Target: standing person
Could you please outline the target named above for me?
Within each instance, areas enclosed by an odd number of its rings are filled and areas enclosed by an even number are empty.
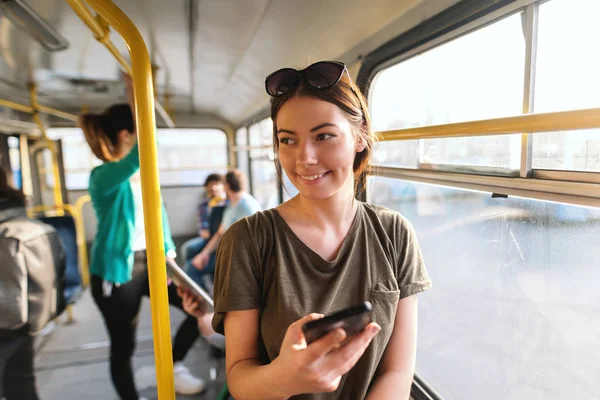
[[[219,241],[227,229],[234,223],[239,220],[252,215],[261,210],[261,206],[255,198],[246,191],[246,176],[240,171],[235,169],[228,172],[225,176],[225,190],[228,200],[228,204],[223,214],[223,218],[218,230],[202,250],[192,261],[193,266],[204,273],[213,276],[215,263],[216,251]]]
[[[225,334],[227,383],[235,399],[408,399],[415,367],[417,332],[417,293],[428,289],[431,284],[422,259],[416,236],[410,223],[397,212],[356,200],[355,193],[358,179],[368,164],[374,143],[366,101],[350,77],[344,64],[336,62],[318,62],[301,71],[288,68],[277,71],[267,77],[266,87],[271,99],[271,113],[277,169],[283,168],[300,194],[276,208],[259,213],[236,223],[223,236],[218,252],[215,282],[215,315],[212,323],[216,331]],[[302,331],[302,325],[330,313],[369,300],[373,306],[373,321],[360,333],[346,340],[345,330],[337,329],[307,346]]]
[[[90,114],[82,115],[79,122],[91,150],[104,163],[90,172],[89,191],[98,222],[97,233],[92,246],[90,270],[92,295],[104,319],[110,338],[110,367],[112,382],[122,400],[137,400],[138,396],[132,371],[131,361],[135,348],[137,322],[142,296],[149,296],[149,290],[143,210],[139,172],[139,158],[133,111],[133,95],[131,79],[126,76],[127,92],[130,104],[113,105],[101,114]],[[203,381],[191,375],[182,362],[185,356],[199,335],[195,317],[190,316],[181,323],[175,338],[173,350],[175,391],[182,394],[194,394],[203,391],[205,386]],[[165,249],[167,256],[173,258],[175,246],[172,240],[167,217],[163,206],[163,221]],[[171,284],[168,289],[170,304],[182,309],[181,299],[177,295],[175,286]]]
[[[61,282],[64,278],[65,262],[64,253],[58,234],[54,228],[39,221],[27,218],[23,193],[9,186],[6,172],[0,168],[0,399],[5,395],[6,400],[38,400],[34,370],[34,338],[52,317],[61,312],[64,305]]]

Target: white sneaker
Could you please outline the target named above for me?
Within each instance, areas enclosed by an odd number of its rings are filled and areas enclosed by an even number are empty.
[[[174,365],[174,384],[176,393],[184,395],[191,395],[200,393],[206,389],[205,384],[203,380],[196,377],[191,374],[188,369],[182,362],[176,362]]]
[[[144,390],[152,387],[156,387],[156,371],[154,365],[150,365],[148,366],[144,366],[135,371],[135,378],[136,386],[138,390]]]

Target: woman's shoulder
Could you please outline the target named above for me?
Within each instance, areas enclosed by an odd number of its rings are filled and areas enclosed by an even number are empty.
[[[413,233],[413,227],[409,220],[401,214],[401,213],[379,205],[368,203],[361,203],[363,206],[365,218],[371,225],[384,231],[388,237],[394,241],[400,236]]]

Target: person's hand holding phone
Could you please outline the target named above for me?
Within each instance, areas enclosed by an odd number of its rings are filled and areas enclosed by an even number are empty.
[[[178,295],[182,298],[183,307],[185,311],[189,314],[198,318],[203,317],[206,313],[205,308],[201,302],[187,290],[181,287],[178,287],[177,290]]]
[[[370,323],[359,333],[347,339],[346,333],[341,329],[336,329],[307,345],[302,329],[303,325],[324,317],[320,314],[311,314],[289,325],[278,356],[273,362],[284,378],[280,383],[280,390],[289,397],[300,394],[309,393],[334,392],[339,385],[342,376],[346,374],[358,361],[374,337],[382,328],[376,323]]]

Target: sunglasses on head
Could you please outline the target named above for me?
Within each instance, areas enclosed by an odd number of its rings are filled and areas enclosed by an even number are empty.
[[[269,95],[275,97],[281,96],[296,89],[303,78],[307,85],[314,89],[321,90],[329,88],[338,83],[346,69],[345,64],[337,61],[320,61],[309,66],[302,70],[298,70],[291,68],[284,68],[276,71],[267,76],[265,83],[266,90]]]

